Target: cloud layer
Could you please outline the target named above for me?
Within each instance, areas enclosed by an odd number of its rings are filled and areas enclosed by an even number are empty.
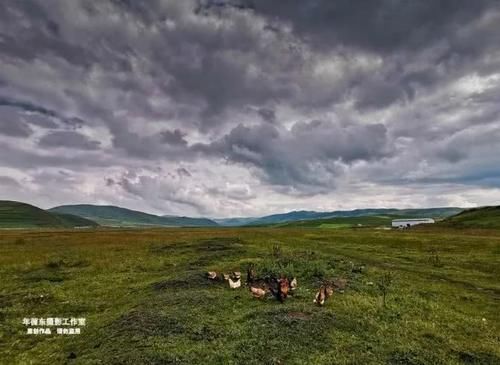
[[[1,198],[19,199],[48,207],[59,204],[84,202],[114,204],[165,214],[225,216],[258,215],[292,209],[344,209],[362,207],[403,207],[500,204],[500,95],[500,4],[496,1],[441,0],[437,1],[376,0],[364,3],[345,0],[294,1],[236,0],[155,0],[145,3],[125,0],[33,2],[6,1],[0,14],[0,189]]]

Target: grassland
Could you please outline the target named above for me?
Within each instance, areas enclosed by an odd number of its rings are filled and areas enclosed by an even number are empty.
[[[360,364],[500,364],[500,230],[423,229],[400,231],[365,229],[333,229],[301,228],[251,228],[243,229],[201,228],[132,230],[46,231],[0,231],[0,363],[11,364]],[[252,298],[246,288],[231,290],[224,285],[209,282],[203,275],[206,270],[243,270],[252,261],[260,273],[280,271],[298,276],[299,290],[282,305],[274,299],[259,300]],[[86,317],[87,325],[80,336],[32,336],[24,334],[23,317]],[[350,283],[344,294],[336,293],[322,308],[312,304],[315,291],[323,278],[346,277]],[[388,288],[387,305],[383,307],[378,284],[389,271],[393,279]]]

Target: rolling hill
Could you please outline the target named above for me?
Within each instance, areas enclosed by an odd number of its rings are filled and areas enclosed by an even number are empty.
[[[318,212],[312,211],[294,211],[282,214],[277,214],[261,217],[245,223],[245,225],[266,225],[309,220],[340,218],[366,217],[377,216],[391,216],[392,219],[405,217],[418,218],[428,217],[435,218],[445,218],[457,214],[464,209],[453,207],[446,207],[444,208],[410,209],[359,209],[347,211]]]
[[[439,224],[459,228],[491,228],[500,229],[500,206],[487,206],[489,207],[484,207],[468,209],[456,215],[449,217]]]
[[[346,228],[352,228],[357,227],[361,228],[366,227],[390,227],[391,225],[392,219],[401,218],[401,216],[388,216],[381,215],[379,216],[371,216],[349,217],[341,217],[321,219],[315,219],[289,222],[277,224],[274,226],[281,227],[310,228],[327,228],[331,229]]]
[[[86,227],[94,227],[99,225],[91,220],[69,214],[61,214],[47,211],[29,204],[13,201],[0,201],[0,228],[63,228]]]
[[[217,226],[218,224],[210,219],[202,218],[195,218],[171,216],[159,216],[142,212],[114,206],[104,206],[96,205],[83,204],[79,205],[68,205],[60,206],[49,209],[50,212],[70,214],[93,220],[101,225],[106,226],[131,227],[161,226],[178,227],[186,226],[193,227],[200,227]]]
[[[231,227],[243,226],[249,224],[250,224],[258,218],[252,217],[236,217],[234,218],[225,218],[213,219],[215,222],[222,226]]]

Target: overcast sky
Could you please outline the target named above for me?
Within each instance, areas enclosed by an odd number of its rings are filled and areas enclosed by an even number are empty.
[[[112,204],[155,213],[210,217],[254,216],[299,209],[324,210],[384,207],[470,206],[500,204],[500,1],[466,0],[275,0],[94,0],[3,0],[0,10],[0,198],[29,202],[45,208],[72,203]]]

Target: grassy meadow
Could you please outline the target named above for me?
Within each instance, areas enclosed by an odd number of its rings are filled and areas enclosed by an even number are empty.
[[[322,229],[306,227],[284,228],[220,228],[56,230],[0,231],[0,364],[13,364],[500,364],[500,230],[472,230],[435,227],[397,231],[370,229]],[[282,304],[271,297],[263,300],[253,298],[246,287],[232,290],[224,283],[209,282],[204,275],[207,270],[244,272],[251,262],[260,274],[281,273],[297,276],[299,289]],[[85,317],[87,322],[80,335],[27,335],[23,317]],[[335,292],[322,308],[313,304],[314,295],[323,279],[348,278],[348,286],[344,293]],[[382,290],[387,292],[385,306],[382,300]]]

